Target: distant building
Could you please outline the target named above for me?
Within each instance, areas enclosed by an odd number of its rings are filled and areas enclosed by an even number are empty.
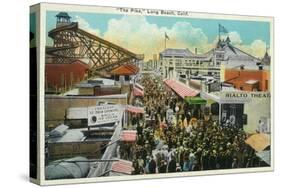
[[[45,69],[45,80],[46,92],[49,93],[57,93],[64,92],[72,88],[73,86],[86,78],[89,70],[89,65],[79,60],[77,60],[71,63],[46,63]]]
[[[121,86],[121,93],[131,93],[131,88],[133,81],[135,77],[138,73],[140,69],[136,65],[132,64],[124,64],[110,71],[111,79],[115,80],[116,84]]]
[[[225,83],[233,85],[235,89],[247,91],[269,91],[270,89],[270,57],[267,52],[267,51],[262,59],[253,56],[231,45],[231,42],[228,36],[225,41],[219,41],[216,48],[222,51],[222,59],[221,61],[224,66],[224,70],[222,70],[224,73],[224,78],[221,80]]]
[[[163,76],[166,78],[171,78],[179,76],[188,77],[191,75],[215,75],[219,76],[220,74],[220,64],[217,64],[213,61],[214,51],[212,50],[204,54],[197,54],[197,50],[195,48],[195,53],[193,53],[188,49],[175,49],[167,48],[159,54],[159,60],[160,64],[159,66]]]
[[[144,63],[143,70],[148,71],[154,70],[158,70],[159,68],[159,63],[157,54],[153,54],[153,59],[150,59]]]
[[[138,74],[139,70],[140,70],[139,67],[138,67],[133,64],[123,64],[114,69],[110,71],[111,78],[120,83],[123,84],[129,83],[129,82],[134,75]]]
[[[203,54],[198,54],[196,48],[194,53],[187,49],[174,49],[168,48],[159,53],[159,60],[161,73],[164,78],[173,78],[181,81],[182,79],[199,77],[204,76],[211,76],[217,80],[233,84],[235,88],[250,91],[256,90],[259,91],[269,91],[269,81],[270,57],[267,50],[263,58],[258,58],[232,45],[229,36],[224,40],[220,39],[214,48]]]
[[[139,67],[133,64],[124,64],[110,71],[111,77],[111,79],[114,79],[116,84],[117,85],[121,87],[121,93],[127,93],[128,95],[128,101],[131,102],[134,96],[136,90],[133,85],[134,85],[135,79],[137,74],[139,73],[140,69]]]
[[[252,70],[258,70],[262,60],[250,54],[232,45],[229,37],[227,37],[226,40],[219,40],[215,49],[216,53],[216,55],[215,59],[220,61],[222,65],[226,68],[235,68],[243,66],[245,68],[243,69]],[[265,66],[264,69],[267,69],[267,66]]]

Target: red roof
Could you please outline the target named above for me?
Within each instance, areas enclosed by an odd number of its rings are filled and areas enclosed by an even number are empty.
[[[144,113],[144,108],[142,107],[138,107],[130,105],[127,105],[126,108],[127,111],[133,113]]]
[[[136,87],[133,87],[133,95],[136,96],[140,96],[140,97],[144,96],[144,94],[143,90],[140,89]]]
[[[139,68],[136,66],[132,64],[123,64],[116,68],[111,71],[110,74],[115,75],[134,75],[138,73],[139,72]]]
[[[128,142],[135,142],[137,137],[137,131],[133,130],[123,130],[121,134],[121,141]]]
[[[76,60],[71,63],[74,63],[80,64],[86,69],[90,69],[90,66],[86,63],[80,60]]]
[[[122,160],[117,161],[113,162],[111,169],[111,171],[119,173],[126,174],[130,175],[134,169],[132,166],[132,162],[130,161]]]
[[[46,63],[46,66],[50,67],[54,67],[56,68],[61,67],[65,68],[67,67],[71,67],[69,66],[76,64],[74,65],[78,64],[85,69],[89,69],[90,67],[89,65],[80,60],[75,60],[69,63]]]
[[[168,79],[163,82],[169,87],[181,97],[183,98],[188,97],[192,97],[198,95],[200,92],[199,91],[194,89],[175,80]]]

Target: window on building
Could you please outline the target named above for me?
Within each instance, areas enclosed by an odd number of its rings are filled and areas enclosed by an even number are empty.
[[[196,61],[194,60],[192,60],[192,65],[196,65]]]
[[[129,75],[125,75],[125,81],[129,81],[130,80],[130,76]]]

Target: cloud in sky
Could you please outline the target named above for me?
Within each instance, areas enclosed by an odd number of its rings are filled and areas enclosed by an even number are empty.
[[[242,40],[239,33],[235,31],[231,31],[233,32],[229,32],[229,35],[228,33],[230,40],[231,38],[231,43],[234,45],[241,45],[242,44]]]
[[[88,32],[94,34],[98,36],[101,36],[101,33],[99,29],[95,29],[91,27],[89,23],[83,18],[79,16],[76,15],[73,21],[76,22],[78,22],[79,26],[79,28],[83,29]]]
[[[167,40],[167,48],[189,48],[192,50],[196,47],[203,52],[208,44],[208,38],[200,28],[194,28],[190,23],[186,22],[176,22],[171,28],[163,27],[159,27],[155,24],[148,23],[145,17],[137,16],[125,16],[120,19],[113,19],[108,22],[108,29],[104,34],[104,38],[115,43],[131,50],[136,53],[144,53],[146,58],[146,59],[151,58],[153,54],[157,54],[165,49],[164,48],[165,31],[169,37],[169,40]]]
[[[84,19],[82,17],[76,16],[75,21],[79,22],[79,27],[84,29],[105,39],[123,47],[135,53],[144,54],[146,60],[151,59],[154,53],[155,55],[164,50],[164,45],[165,31],[169,37],[167,41],[167,48],[189,48],[192,52],[196,47],[199,53],[203,53],[206,52],[214,47],[217,41],[218,37],[213,41],[209,41],[207,36],[201,28],[196,28],[188,22],[181,21],[177,22],[171,27],[159,27],[158,25],[148,22],[145,16],[124,16],[119,19],[113,19],[109,20],[107,29],[102,35],[99,29],[91,28],[89,23]],[[259,39],[254,40],[251,44],[244,44],[240,34],[236,31],[229,32],[229,36],[233,45],[255,56],[260,57],[264,55],[266,47],[266,43]]]
[[[263,57],[265,53],[267,47],[266,42],[262,41],[264,40],[257,39],[253,41],[249,44],[243,44],[243,42],[239,33],[235,31],[231,31],[233,32],[229,32],[229,34],[228,34],[231,41],[231,44],[240,49],[256,57]],[[224,35],[220,38],[225,39],[226,37],[226,35]],[[214,43],[218,40],[218,36],[214,41],[213,43]]]
[[[136,53],[144,53],[146,58],[147,59],[152,58],[152,54],[157,54],[165,49],[164,48],[165,31],[169,37],[169,40],[167,40],[167,48],[188,48],[193,51],[197,47],[199,52],[204,52],[212,47],[208,42],[208,38],[200,28],[195,28],[188,22],[177,22],[170,28],[164,27],[160,27],[155,24],[148,23],[145,17],[135,16],[125,16],[120,19],[113,19],[108,22],[108,29],[104,34],[104,38],[112,42],[122,46]]]
[[[257,57],[261,57],[264,56],[267,46],[265,42],[259,39],[256,40],[255,40],[249,45],[241,45],[240,48],[245,51]]]

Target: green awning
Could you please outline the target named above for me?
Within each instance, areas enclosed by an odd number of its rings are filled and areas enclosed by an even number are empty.
[[[200,97],[186,97],[185,100],[187,103],[192,104],[205,104],[208,102]]]

